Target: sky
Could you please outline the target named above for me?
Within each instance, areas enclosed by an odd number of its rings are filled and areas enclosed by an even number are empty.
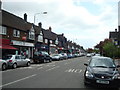
[[[78,44],[86,49],[89,48],[95,48],[93,47],[99,43],[99,42],[104,40],[105,38],[109,38],[109,32],[115,30],[115,28],[118,28],[118,4],[119,0],[3,0],[2,6],[2,10],[3,9],[20,17],[23,18],[24,13],[27,13],[27,21],[33,23],[35,18],[35,23],[37,26],[39,22],[42,22],[42,26],[44,29],[48,29],[50,25],[52,27],[52,31],[56,33],[56,34],[60,34],[64,33],[64,35],[67,39],[77,43]],[[47,14],[43,14],[43,12],[47,12]]]

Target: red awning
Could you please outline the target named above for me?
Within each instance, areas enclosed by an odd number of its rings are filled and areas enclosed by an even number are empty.
[[[9,45],[1,44],[0,45],[0,49],[18,49],[14,47]]]

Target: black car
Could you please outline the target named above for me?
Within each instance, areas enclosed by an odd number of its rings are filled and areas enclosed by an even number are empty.
[[[51,62],[52,60],[52,59],[48,53],[44,51],[38,51],[40,52],[35,52],[33,58],[33,62],[35,63],[39,63],[43,62],[43,63],[47,62]]]
[[[120,87],[120,74],[118,70],[118,67],[120,67],[119,64],[117,67],[115,64],[113,60],[113,59],[107,57],[103,57],[97,56],[96,58],[96,56],[92,58],[91,59],[89,63],[90,64],[83,64],[87,66],[87,67],[84,74],[84,84],[88,86],[88,85],[91,86],[89,85],[100,87],[106,87],[110,88],[108,87],[116,88]]]

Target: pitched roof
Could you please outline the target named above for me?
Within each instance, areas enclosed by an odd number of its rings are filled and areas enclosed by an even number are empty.
[[[23,19],[15,15],[4,10],[2,10],[2,25],[8,26],[16,29],[23,30],[29,30],[32,26],[32,24],[28,22],[27,22]]]
[[[44,38],[46,38],[52,40],[56,40],[57,36],[58,35],[53,32],[49,30],[42,29]]]

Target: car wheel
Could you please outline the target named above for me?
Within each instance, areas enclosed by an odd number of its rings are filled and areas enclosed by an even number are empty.
[[[30,66],[30,62],[27,62],[27,66]]]
[[[16,69],[17,68],[17,64],[15,62],[13,65],[13,69]]]
[[[2,67],[2,71],[6,70],[6,64],[3,64]]]

